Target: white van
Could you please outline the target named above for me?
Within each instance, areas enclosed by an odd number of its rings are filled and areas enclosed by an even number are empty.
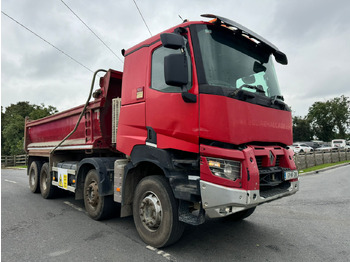
[[[336,139],[331,141],[331,146],[337,148],[345,148],[346,146],[346,140],[344,139]]]

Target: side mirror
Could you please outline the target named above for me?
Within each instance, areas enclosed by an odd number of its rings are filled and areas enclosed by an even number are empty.
[[[164,58],[164,71],[165,81],[167,85],[174,86],[182,87],[188,84],[188,66],[186,57],[184,53],[180,53],[182,54],[171,54],[165,57]]]
[[[164,33],[160,35],[160,38],[163,46],[167,48],[175,49],[176,50],[181,48],[184,47],[185,43],[184,44],[184,39],[181,35],[173,33]]]

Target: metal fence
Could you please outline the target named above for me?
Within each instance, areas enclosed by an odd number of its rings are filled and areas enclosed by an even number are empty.
[[[13,166],[23,166],[27,165],[28,161],[28,155],[17,155],[13,156],[1,156],[1,166],[6,166],[4,167]]]
[[[350,151],[342,150],[336,150],[338,151],[324,152],[319,152],[315,151],[311,153],[304,153],[294,154],[294,158],[296,165],[299,170],[311,167],[318,165],[329,163],[334,163],[342,161],[350,160]],[[6,167],[13,166],[23,166],[27,165],[28,161],[28,155],[17,155],[13,156],[1,156],[1,165]]]
[[[311,153],[302,153],[296,154],[295,153],[294,158],[296,165],[299,170],[308,168],[323,164],[334,163],[342,161],[350,160],[350,152],[349,150],[339,149],[340,150],[335,150],[328,152],[319,152],[315,151]]]

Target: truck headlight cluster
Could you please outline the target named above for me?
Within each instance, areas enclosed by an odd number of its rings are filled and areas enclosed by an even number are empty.
[[[241,164],[239,161],[229,160],[216,158],[206,157],[209,167],[209,168],[213,175],[235,181],[237,179],[241,178]]]

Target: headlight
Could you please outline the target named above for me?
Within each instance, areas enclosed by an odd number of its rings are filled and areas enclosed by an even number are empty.
[[[241,163],[238,161],[214,158],[206,157],[209,167],[209,168],[213,175],[228,179],[235,181],[237,179],[241,178]]]

